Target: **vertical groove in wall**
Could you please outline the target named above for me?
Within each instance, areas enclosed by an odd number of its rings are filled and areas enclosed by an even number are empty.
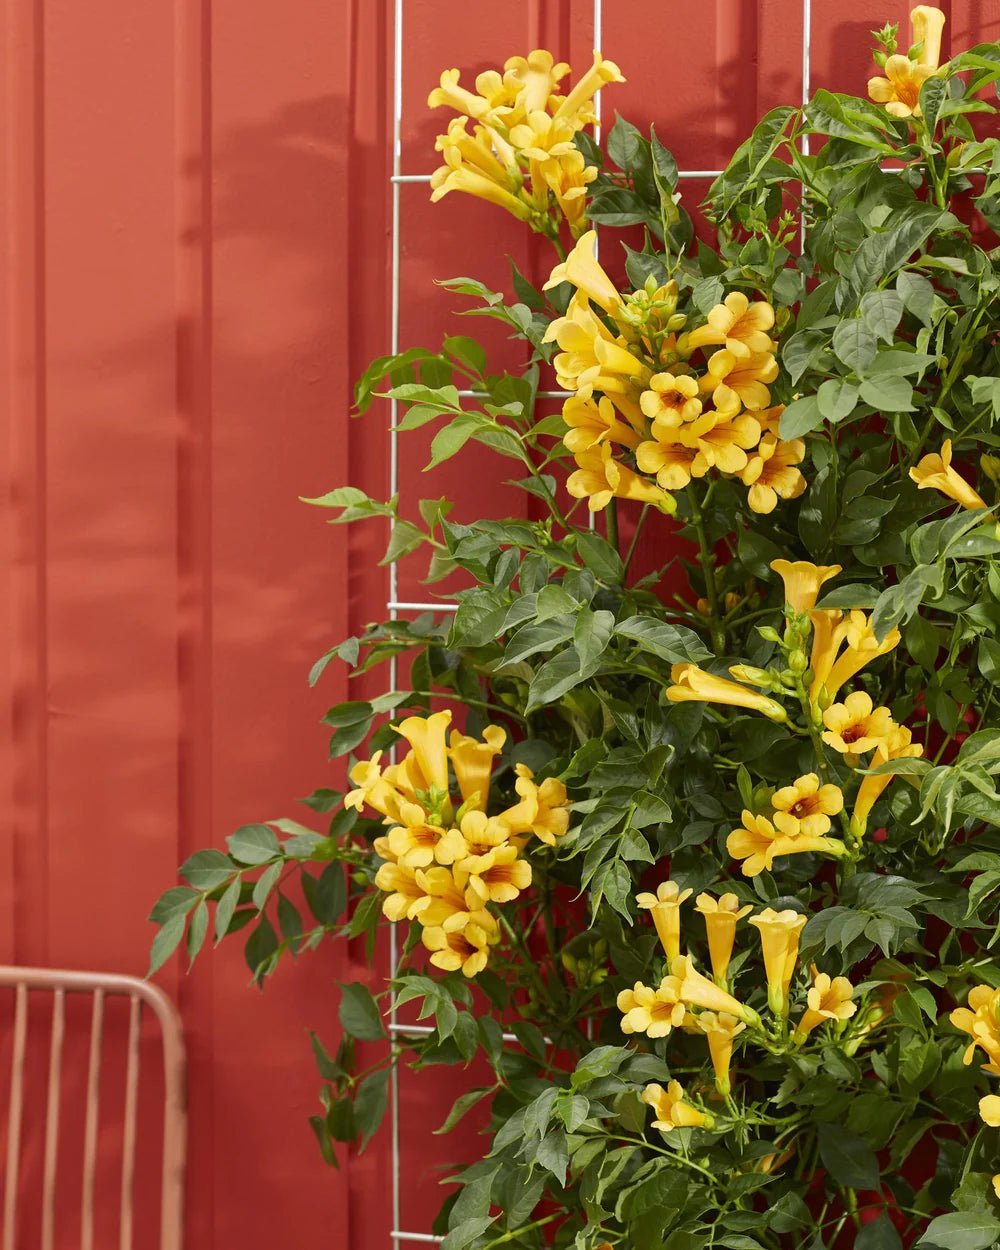
[[[42,0],[6,0],[6,239],[8,318],[7,346],[8,492],[4,503],[9,512],[11,566],[9,570],[10,760],[11,813],[4,850],[10,959],[44,959],[47,951],[48,909],[47,880],[47,719],[46,410],[45,370],[46,348],[44,17]]]
[[[177,0],[175,11],[175,244],[177,499],[177,672],[178,694],[177,864],[206,841],[213,826],[212,793],[212,228],[211,0]],[[214,1102],[206,1097],[199,1105],[199,1134],[209,1140],[193,1144],[192,1163],[200,1167],[214,1160]],[[213,968],[208,960],[200,969],[198,985],[181,980],[175,993],[182,1006],[194,999],[211,1000]],[[210,1176],[198,1183],[198,1230],[215,1230],[215,1188]],[[198,1037],[199,1058],[210,1071],[214,1056],[210,1029]]]

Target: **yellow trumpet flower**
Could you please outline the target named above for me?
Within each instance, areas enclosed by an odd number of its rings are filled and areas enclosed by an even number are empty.
[[[680,981],[674,976],[664,976],[656,990],[637,981],[632,989],[621,991],[617,998],[617,1006],[623,1014],[621,1029],[627,1035],[642,1033],[654,1039],[668,1036],[673,1028],[681,1026],[685,1021],[686,1009],[680,997]]]
[[[815,634],[810,665],[814,674],[809,697],[815,703],[824,689],[829,698],[834,698],[842,686],[873,661],[892,650],[900,641],[900,630],[893,628],[880,642],[876,637],[869,618],[861,610],[853,610],[848,617],[832,618],[825,623],[820,612],[813,613]]]
[[[698,895],[696,901],[696,909],[703,917],[705,925],[713,976],[720,987],[726,988],[728,970],[734,944],[737,922],[752,911],[751,904],[741,907],[737,895],[731,892],[723,893],[717,900],[706,892]]]
[[[785,602],[795,614],[811,611],[815,606],[820,590],[825,583],[842,572],[842,565],[819,566],[807,561],[791,561],[779,559],[770,563],[770,569],[779,574],[783,581]]]
[[[658,1084],[650,1084],[643,1090],[642,1101],[653,1108],[654,1116],[652,1126],[666,1133],[681,1127],[711,1127],[714,1123],[714,1118],[685,1101],[685,1092],[678,1081],[670,1081],[666,1090]]]
[[[840,753],[856,756],[863,754],[878,747],[888,739],[895,727],[890,709],[882,706],[875,708],[870,696],[864,691],[855,691],[848,695],[844,702],[831,705],[823,714],[824,730],[822,734],[823,741]]]
[[[489,958],[490,934],[477,924],[469,923],[462,929],[449,931],[439,926],[424,927],[421,933],[421,940],[426,949],[431,952],[429,963],[445,971],[460,971],[468,978],[473,978],[486,967]]]
[[[952,466],[952,443],[949,438],[942,445],[940,453],[931,453],[924,456],[915,467],[910,469],[909,476],[917,485],[919,489],[936,489],[968,510],[986,508],[986,503],[970,484]]]
[[[892,772],[868,774],[863,777],[856,796],[851,818],[851,830],[855,837],[861,838],[866,830],[871,810],[894,777]],[[917,758],[923,755],[923,744],[912,744],[912,734],[907,726],[894,725],[891,733],[877,745],[872,764],[876,765],[900,758]]]
[[[598,447],[579,453],[574,457],[578,467],[567,479],[566,489],[574,498],[587,499],[589,509],[594,512],[603,510],[614,497],[630,499],[651,504],[668,515],[676,510],[676,503],[672,496],[657,485],[645,479],[614,458],[609,444],[603,443]]]
[[[623,299],[616,287],[596,258],[596,231],[591,229],[582,235],[564,260],[555,266],[542,289],[547,290],[564,282],[569,283],[611,316],[622,311]]]
[[[801,834],[790,836],[781,832],[767,817],[744,810],[742,814],[742,826],[729,834],[726,843],[728,853],[735,859],[743,861],[741,871],[744,876],[753,877],[773,868],[774,859],[787,855],[810,852],[828,854],[836,858],[842,857],[847,851],[845,844],[839,839]]]
[[[805,443],[801,438],[783,442],[772,434],[765,434],[740,475],[741,482],[748,487],[748,505],[753,512],[763,515],[773,512],[779,499],[791,500],[799,497],[806,489],[805,477],[797,467],[805,458]]]
[[[980,1099],[979,1106],[980,1116],[984,1123],[990,1127],[996,1128],[1000,1127],[1000,1095],[987,1095]],[[996,1182],[1000,1178],[994,1177],[994,1187]]]
[[[818,774],[811,773],[798,777],[791,785],[779,788],[772,796],[771,802],[774,809],[773,824],[782,834],[792,837],[817,837],[826,834],[831,827],[830,817],[842,812],[844,804],[843,793],[837,785],[829,784],[820,785]]]
[[[755,354],[762,355],[771,351],[771,341],[768,331],[773,327],[775,319],[774,308],[767,302],[751,302],[743,292],[732,292],[708,313],[706,324],[689,333],[686,340],[687,347],[691,349],[719,343],[738,360],[745,360]]]
[[[541,48],[530,52],[527,57],[517,56],[510,57],[504,64],[503,84],[511,91],[524,112],[529,112],[548,108],[559,83],[570,71],[570,66],[564,62],[556,62],[553,54]]]
[[[640,893],[636,896],[636,902],[639,907],[651,912],[655,927],[669,965],[680,953],[680,906],[693,894],[691,889],[681,890],[677,883],[669,880],[659,884],[655,894],[646,892]]]
[[[868,83],[869,96],[874,101],[885,105],[887,113],[897,118],[920,117],[919,94],[923,83],[938,71],[942,33],[946,18],[943,12],[936,7],[921,5],[910,11],[913,42],[922,45],[918,58],[913,62],[906,55],[897,54],[890,56],[885,63],[885,76],[873,76]]]
[[[392,922],[397,922],[403,919],[416,919],[421,911],[431,900],[417,879],[414,869],[390,862],[381,865],[376,873],[375,886],[386,894],[382,907],[383,915]]]
[[[767,907],[756,916],[750,918],[749,923],[759,930],[768,988],[768,1004],[774,1014],[785,1015],[788,1009],[788,992],[798,956],[800,935],[807,922],[807,917],[788,909],[779,912]]]
[[[657,484],[664,489],[670,491],[682,489],[688,485],[693,477],[702,478],[708,470],[708,463],[699,449],[687,445],[680,439],[678,431],[659,428],[655,422],[652,431],[655,439],[640,443],[636,449],[636,459],[639,469],[656,477]]]
[[[644,415],[654,422],[654,437],[658,428],[673,429],[697,418],[702,412],[702,402],[699,397],[699,382],[694,376],[661,371],[651,377],[647,388],[640,397],[640,406]]]
[[[727,1013],[701,1012],[697,1018],[697,1023],[706,1036],[715,1075],[716,1088],[723,1097],[727,1097],[731,1091],[730,1071],[734,1039],[747,1028],[744,1022]]]
[[[486,809],[494,760],[501,752],[508,736],[501,726],[489,725],[483,731],[482,742],[453,730],[451,734],[448,754],[465,806],[472,805],[481,811]]]
[[[569,451],[576,454],[591,450],[606,440],[633,449],[639,448],[641,436],[627,424],[619,419],[613,403],[604,395],[597,398],[572,395],[563,402],[562,417],[568,429],[562,440]]]
[[[679,996],[685,1004],[702,1008],[710,1011],[732,1015],[752,1026],[759,1025],[760,1019],[756,1012],[697,971],[690,956],[682,955],[672,961],[670,971],[672,976],[680,980]]]
[[[619,68],[615,63],[602,57],[599,51],[595,49],[593,53],[593,64],[572,88],[566,97],[559,102],[554,117],[572,117],[586,108],[592,101],[597,92],[610,83],[622,83],[626,81]]]
[[[408,717],[393,728],[409,742],[428,790],[447,794],[449,787],[448,756],[445,735],[452,718],[451,710],[444,710],[424,717],[416,716]]]
[[[505,826],[512,836],[532,834],[551,847],[567,832],[569,820],[569,800],[565,784],[555,777],[546,778],[540,785],[534,782],[532,770],[522,763],[515,766],[516,776],[515,789],[520,798],[518,803],[497,815],[496,820]]]
[[[814,965],[812,971],[813,983],[807,994],[807,1007],[795,1030],[794,1039],[800,1045],[815,1028],[828,1020],[843,1021],[854,1015],[858,1006],[853,1002],[854,988],[846,977],[831,978],[828,974],[818,972]]]
[[[708,370],[700,383],[702,391],[711,393],[716,407],[726,409],[738,406],[737,400],[750,410],[765,409],[770,405],[770,393],[766,385],[778,377],[778,365],[775,356],[769,351],[749,353],[745,356],[738,356],[724,347],[712,355],[708,362]]]
[[[391,820],[398,819],[401,805],[405,800],[405,796],[383,773],[380,766],[382,752],[378,751],[369,761],[359,761],[350,769],[349,777],[356,787],[345,794],[344,808],[360,811],[366,805]]]
[[[673,702],[698,701],[741,707],[761,713],[774,721],[781,722],[787,720],[786,710],[774,700],[737,683],[710,673],[692,663],[674,664],[671,670],[672,685],[667,688],[666,697]]]
[[[759,423],[750,415],[723,414],[715,410],[702,415],[678,431],[681,441],[697,450],[704,469],[712,467],[723,473],[734,474],[742,472],[747,466],[749,459],[747,451],[758,446],[761,434]]]
[[[987,1055],[989,1062],[983,1066],[984,1070],[995,1075],[1000,1075],[1000,990],[981,983],[971,989],[968,996],[968,1008],[956,1008],[949,1015],[950,1022],[959,1030],[967,1033],[972,1039],[963,1056],[963,1062],[967,1065],[972,1064],[977,1046]]]

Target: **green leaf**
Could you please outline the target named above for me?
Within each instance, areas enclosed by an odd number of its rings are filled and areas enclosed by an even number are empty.
[[[233,916],[240,899],[242,884],[241,876],[236,876],[217,903],[215,918],[215,942],[221,941],[229,931]]]
[[[384,1040],[386,1035],[379,1007],[370,990],[361,983],[341,984],[342,996],[339,1008],[339,1019],[345,1032],[362,1041],[375,1041]]]
[[[529,713],[560,698],[595,672],[599,660],[584,667],[575,647],[568,647],[545,662],[536,672],[530,684],[528,701],[525,710]]]
[[[151,947],[149,971],[147,975],[153,975],[166,961],[173,954],[184,935],[187,921],[186,913],[175,913],[165,921],[155,936]]]
[[[361,1136],[360,1152],[364,1150],[381,1123],[387,1110],[389,1069],[384,1069],[369,1074],[359,1084],[354,1103],[354,1121],[357,1129]]]
[[[817,396],[808,395],[795,400],[787,406],[781,414],[779,427],[781,438],[788,440],[800,438],[822,426],[824,418]]]
[[[832,342],[834,352],[847,367],[860,375],[874,358],[877,351],[877,339],[865,322],[857,318],[839,322],[834,332]]]
[[[858,386],[841,379],[829,379],[820,386],[816,396],[816,400],[820,411],[826,420],[836,423],[850,415],[855,409],[858,399]]]
[[[226,839],[232,858],[239,863],[247,865],[261,865],[267,863],[281,852],[277,836],[270,827],[260,824],[242,826]]]
[[[253,903],[259,911],[263,910],[272,891],[280,876],[284,865],[279,861],[269,865],[255,883],[252,894]]]
[[[879,1214],[877,1219],[865,1225],[856,1238],[854,1244],[855,1250],[902,1250],[902,1243],[899,1235],[888,1216],[884,1212]]]
[[[618,623],[615,632],[633,641],[642,649],[670,663],[698,663],[711,658],[711,654],[694,631],[682,626],[678,626],[659,621],[651,617],[636,615]]]
[[[871,378],[860,382],[860,397],[872,407],[882,412],[905,412],[914,411],[913,400],[913,386],[902,377],[887,376]]]
[[[821,1123],[817,1130],[820,1157],[825,1168],[838,1183],[852,1189],[873,1190],[878,1189],[879,1169],[877,1157],[865,1140],[838,1124]]]
[[[1000,1221],[991,1214],[980,1212],[955,1212],[934,1218],[917,1243],[918,1246],[931,1246],[943,1250],[985,1250],[1000,1237]]]
[[[875,336],[886,343],[892,343],[904,310],[903,297],[895,290],[882,290],[868,293],[862,298],[860,308],[862,319]]]
[[[433,1131],[435,1135],[441,1135],[450,1132],[467,1113],[471,1109],[486,1097],[495,1092],[496,1086],[473,1089],[466,1092],[458,1097],[441,1126]]]
[[[596,662],[606,649],[614,631],[615,623],[614,613],[606,610],[592,611],[584,608],[577,617],[573,634],[574,646],[579,656],[581,665],[586,668]]]
[[[211,890],[227,882],[236,868],[228,856],[217,850],[209,849],[197,852],[188,858],[179,870],[180,875],[193,887],[198,890]]]

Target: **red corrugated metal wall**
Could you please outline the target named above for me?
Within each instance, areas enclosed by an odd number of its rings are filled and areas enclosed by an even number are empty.
[[[144,971],[148,906],[186,855],[250,819],[276,816],[329,775],[319,717],[346,689],[339,673],[311,693],[303,681],[311,659],[384,608],[387,577],[374,567],[384,536],[374,525],[347,538],[296,500],[349,480],[379,495],[386,488],[386,412],[349,421],[350,378],[388,345],[392,10],[386,0],[5,0],[2,40],[3,436],[1,679],[6,725],[0,824],[0,960]],[[329,951],[279,975],[264,996],[249,991],[239,949],[205,957],[190,978],[174,966],[162,980],[181,1004],[190,1038],[192,1114],[189,1243],[198,1249],[311,1245],[383,1250],[391,1223],[387,1141],[336,1174],[320,1164],[305,1122],[316,1092],[304,1029],[335,1036],[334,980],[359,975],[358,952]],[[605,0],[603,46],[630,79],[604,100],[639,123],[652,119],[684,169],[717,169],[762,110],[801,95],[801,0]],[[441,67],[477,70],[541,43],[581,66],[592,48],[592,0],[515,0],[493,7],[460,0],[405,0],[403,173],[429,172],[439,120],[423,103]],[[431,279],[469,273],[502,285],[507,251],[540,276],[549,257],[489,209],[453,196],[433,209],[421,184],[401,190],[402,342],[435,344],[449,323],[448,303]],[[868,75],[868,29],[906,16],[901,0],[813,0],[812,84],[859,91]],[[523,508],[485,456],[423,476],[420,438],[402,443],[401,486],[407,497],[454,495],[459,519]],[[433,1076],[403,1083],[403,1227],[425,1230],[434,1207],[432,1160],[447,1156],[426,1130],[440,1115]],[[946,2],[952,47],[1000,37],[1000,0]],[[399,597],[425,599],[417,570],[402,571]],[[706,184],[690,180],[683,190],[696,201]]]

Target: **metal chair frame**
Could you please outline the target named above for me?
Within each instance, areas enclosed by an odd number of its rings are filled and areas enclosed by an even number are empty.
[[[15,1005],[7,1132],[7,1155],[3,1189],[2,1250],[16,1250],[21,1133],[24,1109],[24,1071],[28,1037],[29,992],[51,992],[53,999],[43,1157],[41,1250],[54,1250],[59,1144],[59,1119],[66,994],[83,994],[92,996],[84,1133],[80,1250],[94,1250],[94,1202],[100,1105],[100,1071],[106,998],[123,996],[129,1000],[129,1012],[120,1198],[119,1250],[132,1250],[134,1222],[133,1190],[139,1095],[141,1019],[143,1005],[151,1010],[159,1025],[163,1048],[164,1098],[160,1227],[160,1250],[181,1250],[183,1235],[183,1195],[186,1148],[186,1065],[182,1026],[176,1007],[164,993],[149,982],[128,975],[9,966],[0,966],[0,989],[14,990]]]

